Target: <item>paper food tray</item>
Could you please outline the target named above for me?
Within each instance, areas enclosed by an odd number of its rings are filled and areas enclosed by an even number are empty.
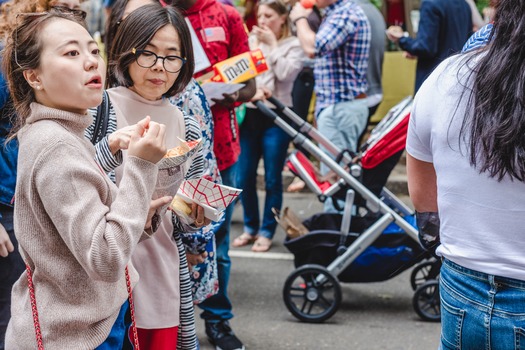
[[[158,169],[166,169],[176,167],[184,163],[198,151],[202,148],[202,138],[197,140],[196,139],[197,143],[191,148],[186,144],[186,141],[179,138],[180,142],[180,147],[182,147],[186,152],[180,156],[163,158],[158,162]]]
[[[193,202],[203,207],[204,211],[206,217],[213,221],[219,221],[225,209],[238,197],[242,190],[228,186],[220,185],[205,179],[190,179],[192,180],[187,180],[182,183],[176,195],[178,195],[189,203]]]

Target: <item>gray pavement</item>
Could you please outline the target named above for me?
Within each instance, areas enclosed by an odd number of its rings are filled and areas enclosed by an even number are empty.
[[[336,314],[323,324],[308,324],[299,322],[289,313],[284,304],[282,296],[282,288],[287,277],[294,269],[292,256],[283,245],[285,236],[282,230],[278,229],[274,241],[274,245],[269,253],[252,253],[248,247],[231,249],[232,267],[229,291],[233,305],[235,317],[231,322],[234,331],[245,344],[247,349],[313,349],[364,349],[368,350],[383,349],[390,350],[437,349],[439,344],[440,324],[421,321],[412,308],[411,304],[413,293],[409,283],[410,270],[390,280],[378,283],[342,284],[343,298],[341,306]],[[312,193],[285,193],[284,206],[289,206],[303,219],[322,210],[322,206]],[[242,209],[239,204],[235,209],[232,226],[231,240],[242,233]],[[200,310],[196,307],[198,335],[203,350],[213,349],[205,337],[203,321],[198,318]],[[261,203],[264,198],[264,192],[259,192]],[[408,198],[404,197],[405,202],[409,202]]]

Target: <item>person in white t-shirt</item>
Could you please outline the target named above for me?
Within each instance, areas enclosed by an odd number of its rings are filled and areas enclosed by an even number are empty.
[[[416,95],[410,120],[407,144],[407,165],[409,192],[417,213],[421,239],[427,237],[425,230],[431,226],[438,226],[440,243],[435,253],[443,259],[440,279],[441,313],[442,330],[441,349],[513,349],[525,336],[525,232],[523,223],[525,216],[525,95],[524,91],[525,55],[522,44],[525,40],[525,1],[501,0],[498,5],[494,27],[494,38],[485,48],[449,58],[434,71]]]

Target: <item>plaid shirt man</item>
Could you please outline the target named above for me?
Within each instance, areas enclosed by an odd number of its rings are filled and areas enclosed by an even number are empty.
[[[370,25],[362,9],[351,0],[339,0],[325,8],[325,17],[316,35],[315,50],[315,66],[314,70],[315,84],[315,89],[317,97],[316,110],[316,116],[325,107],[341,102],[354,100],[356,96],[365,93],[367,89],[366,75],[367,71],[371,36]]]

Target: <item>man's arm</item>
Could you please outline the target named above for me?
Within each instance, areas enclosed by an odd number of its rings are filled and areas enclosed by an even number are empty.
[[[315,55],[315,39],[316,35],[314,31],[309,26],[307,18],[310,11],[306,9],[298,2],[297,2],[290,13],[289,17],[291,22],[295,24],[297,32],[297,36],[300,42],[301,46],[308,57],[313,58]]]
[[[439,34],[442,17],[441,11],[430,1],[422,1],[420,19],[417,36],[416,38],[405,37],[397,33],[393,33],[392,27],[388,29],[387,34],[390,40],[399,44],[400,48],[412,55],[422,58],[431,58],[435,57],[438,51],[438,46]]]

